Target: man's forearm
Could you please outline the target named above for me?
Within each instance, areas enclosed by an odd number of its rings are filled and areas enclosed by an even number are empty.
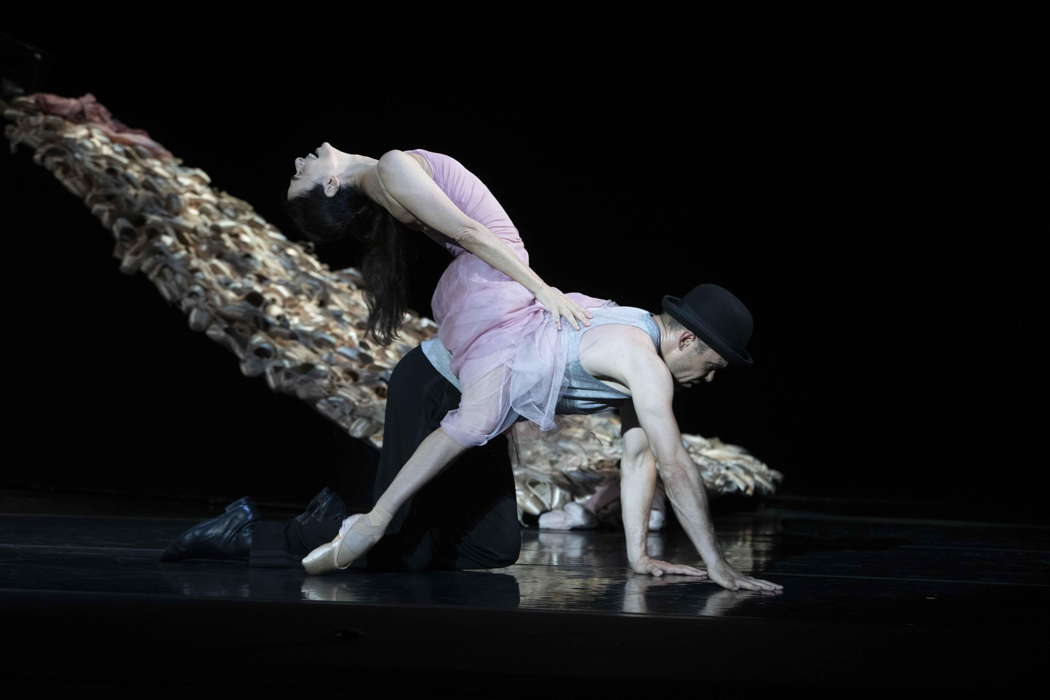
[[[706,489],[698,470],[686,452],[684,463],[681,458],[677,464],[664,466],[660,468],[665,490],[680,523],[704,560],[709,565],[725,558],[718,543],[709,510]]]
[[[486,227],[473,230],[464,236],[459,243],[462,247],[509,277],[519,282],[535,295],[548,285],[527,265],[522,262],[508,245],[500,239]]]
[[[628,560],[632,564],[647,555],[646,542],[648,531],[648,522],[657,476],[655,459],[651,455],[631,460],[621,460],[621,477],[620,482],[621,514],[625,534]]]

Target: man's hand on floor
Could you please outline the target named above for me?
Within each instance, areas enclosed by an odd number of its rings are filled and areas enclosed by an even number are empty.
[[[635,573],[644,574],[649,574],[655,576],[661,576],[665,574],[679,574],[693,576],[707,580],[709,576],[707,571],[686,565],[675,564],[645,556],[636,561],[631,563],[631,568]]]
[[[761,591],[779,592],[783,590],[783,586],[767,581],[744,575],[735,570],[724,559],[708,567],[709,576],[711,580],[729,590],[737,590],[741,589]]]

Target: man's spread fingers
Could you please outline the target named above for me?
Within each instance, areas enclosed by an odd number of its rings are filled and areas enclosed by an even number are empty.
[[[775,591],[780,589],[781,587],[768,581],[757,579],[753,579],[754,583],[755,583],[759,590],[771,591]]]

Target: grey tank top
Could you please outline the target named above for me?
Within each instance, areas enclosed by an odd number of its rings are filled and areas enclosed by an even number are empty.
[[[660,335],[659,328],[649,311],[641,308],[615,305],[588,308],[593,314],[590,327],[581,324],[579,330],[575,329],[563,317],[561,333],[565,334],[567,358],[562,392],[556,407],[556,414],[590,414],[609,408],[631,396],[612,388],[595,378],[582,367],[579,360],[579,346],[583,333],[595,327],[608,324],[620,324],[638,327],[646,331],[659,352]],[[421,343],[421,348],[436,370],[458,389],[462,391],[458,378],[451,372],[451,355],[436,335]]]

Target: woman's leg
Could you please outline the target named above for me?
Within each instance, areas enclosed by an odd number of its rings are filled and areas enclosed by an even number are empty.
[[[419,570],[431,568],[496,568],[515,562],[520,550],[520,527],[517,520],[516,494],[506,441],[497,439],[479,447],[465,448],[438,428],[448,413],[461,405],[461,394],[435,370],[418,347],[401,359],[389,381],[383,446],[375,480],[373,503],[393,515],[381,539],[369,536],[358,542],[368,553],[355,559],[352,567],[385,570]],[[355,535],[370,535],[383,524],[379,517],[374,528],[369,520],[356,527]],[[344,563],[353,552],[338,557]]]
[[[412,509],[412,497],[447,466],[468,449],[447,435],[438,425],[445,415],[459,404],[460,393],[437,372],[417,346],[398,363],[389,381],[383,447],[376,475],[374,506],[370,512],[349,518],[346,524],[349,528],[343,537],[336,558],[338,564],[359,560],[363,554],[373,548],[386,532],[397,534]],[[406,543],[390,541],[384,549],[390,554],[391,546]],[[377,551],[376,560],[389,558]],[[356,564],[373,568],[371,561]]]
[[[495,439],[485,445],[468,450],[414,496],[411,510],[398,533],[388,533],[367,555],[367,568],[376,570],[487,569],[509,566],[517,561],[521,546],[521,529],[518,518],[514,477],[505,439]]]
[[[441,427],[434,430],[422,441],[409,459],[401,468],[392,482],[377,500],[373,509],[367,515],[373,530],[381,528],[384,533],[393,516],[411,496],[417,493],[420,489],[469,448],[462,445],[447,435]]]
[[[398,535],[391,535],[392,527],[369,556],[369,567],[416,570],[437,568],[441,569],[496,568],[516,563],[521,547],[521,529],[519,524],[515,483],[508,450],[507,429],[500,436],[495,427],[498,418],[506,409],[501,407],[500,400],[504,385],[503,367],[477,378],[465,371],[466,391],[464,395],[433,391],[428,398],[434,398],[434,410],[429,411],[428,425],[441,425],[446,437],[458,443],[474,445],[455,458],[455,462],[435,477],[414,500],[414,504]],[[503,418],[503,425],[517,416],[511,413]]]
[[[394,512],[467,448],[448,437],[439,427],[423,441],[388,488],[369,512],[352,516],[347,519],[334,543],[335,549],[333,553],[330,545],[323,545],[303,559],[308,572],[318,573],[335,568],[345,568],[365,554],[377,544],[383,536]]]
[[[404,356],[395,368],[389,380],[383,444],[379,459],[370,503],[377,504],[410,461],[424,441],[438,429],[441,421],[449,411],[458,407],[461,398],[460,392],[435,369],[420,348],[416,347]],[[387,537],[400,531],[407,518],[415,511],[416,496],[410,495],[392,512],[393,518],[386,528]]]
[[[372,493],[353,498],[358,502],[375,503],[426,436],[436,429],[445,413],[459,404],[459,391],[445,380],[426,358],[421,348],[417,347],[405,354],[394,368],[389,379],[384,432],[384,446],[380,453]],[[316,518],[276,521],[260,520],[255,522],[250,555],[250,566],[277,567],[302,567],[302,558],[316,548],[331,541],[338,533],[348,514],[341,499],[336,498],[336,506],[330,505]],[[363,557],[353,563],[353,568],[364,568],[368,562]],[[407,504],[401,509],[403,514],[411,509]]]

